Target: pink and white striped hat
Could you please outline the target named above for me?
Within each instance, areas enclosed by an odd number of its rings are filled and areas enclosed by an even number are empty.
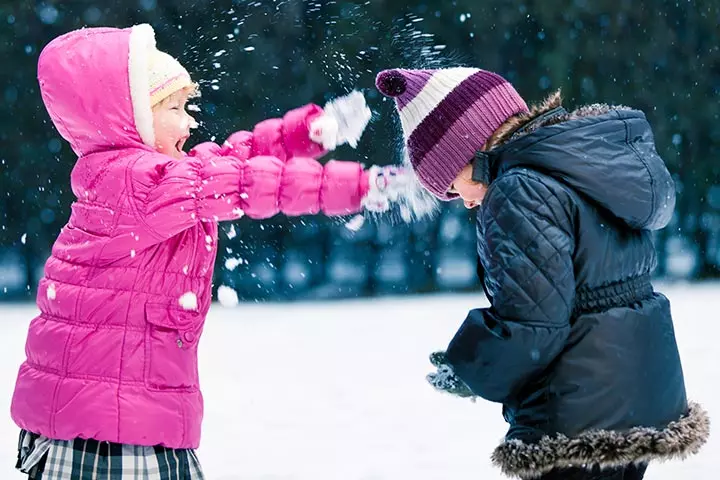
[[[174,93],[182,89],[189,87],[197,88],[186,69],[172,56],[153,47],[148,54],[148,79],[150,90],[150,104],[153,106]]]
[[[395,98],[411,165],[425,188],[441,200],[450,200],[447,191],[461,170],[471,162],[476,152],[481,149],[497,128],[514,115],[528,111],[527,105],[510,83],[497,74],[474,68],[450,68],[434,70],[414,70],[398,69],[384,70],[377,75],[376,86],[383,95]]]

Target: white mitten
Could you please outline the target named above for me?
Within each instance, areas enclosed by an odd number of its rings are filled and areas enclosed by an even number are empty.
[[[373,166],[368,170],[368,190],[361,203],[366,212],[380,213],[389,211],[393,203],[397,205],[400,218],[408,224],[414,220],[430,216],[438,210],[438,201],[421,187],[411,167],[409,166],[390,165],[385,167]],[[352,218],[345,226],[349,229],[356,232],[364,225],[366,213],[361,213]]]
[[[313,121],[310,126],[310,140],[323,145],[326,150],[334,150],[337,146],[347,143],[353,148],[355,148],[372,115],[362,93],[358,91],[354,91],[349,94],[332,100],[325,105],[323,114]]]
[[[366,210],[373,212],[383,212],[389,210],[391,202],[396,202],[407,190],[411,179],[408,172],[401,166],[393,165],[383,167],[372,166],[369,171],[369,187],[368,192],[363,200],[363,205]]]

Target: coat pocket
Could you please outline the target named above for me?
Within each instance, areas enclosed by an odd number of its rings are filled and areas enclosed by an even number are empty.
[[[196,312],[182,310],[178,308],[164,304],[147,304],[145,309],[146,319],[145,347],[146,351],[145,374],[145,382],[148,388],[158,390],[179,389],[190,390],[197,389],[199,385],[198,376],[197,344],[202,324],[202,316]]]

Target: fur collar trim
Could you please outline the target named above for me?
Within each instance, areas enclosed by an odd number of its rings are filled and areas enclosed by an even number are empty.
[[[141,24],[131,27],[129,44],[128,61],[128,66],[130,89],[130,95],[132,103],[135,125],[144,144],[154,148],[155,140],[152,109],[150,103],[150,91],[148,73],[148,58],[151,50],[156,48],[154,29],[148,24]]]
[[[496,130],[488,141],[487,150],[501,145],[509,141],[511,137],[518,138],[513,135],[538,117],[562,105],[562,98],[560,92],[556,91],[539,104],[532,106],[528,113],[519,114],[511,118],[502,125]],[[603,115],[613,110],[633,110],[629,107],[623,106],[614,106],[598,103],[589,105],[582,106],[571,112],[553,116],[545,121],[539,122],[524,130],[520,136],[527,135],[542,127],[548,126],[578,118]]]

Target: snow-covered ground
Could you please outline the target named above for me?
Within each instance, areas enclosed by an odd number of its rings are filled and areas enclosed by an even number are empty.
[[[206,403],[203,440],[199,454],[209,480],[400,480],[489,480],[502,478],[489,464],[489,455],[506,430],[497,405],[481,401],[475,403],[435,393],[423,380],[430,368],[426,355],[434,349],[443,348],[470,308],[485,305],[480,295],[454,295],[339,302],[261,305],[244,304],[229,310],[216,304],[211,311],[201,347],[201,375]],[[677,285],[663,289],[672,302],[690,397],[704,404],[711,414],[720,415],[720,321],[720,285]],[[0,371],[0,411],[7,413],[17,367],[22,360],[26,327],[35,310],[32,306],[0,306],[3,332],[0,336],[0,357],[4,366]],[[717,480],[720,434],[716,434],[701,454],[685,462],[652,465],[645,478],[652,480]],[[17,430],[7,414],[0,416],[0,479],[22,479],[13,469],[16,454]]]

